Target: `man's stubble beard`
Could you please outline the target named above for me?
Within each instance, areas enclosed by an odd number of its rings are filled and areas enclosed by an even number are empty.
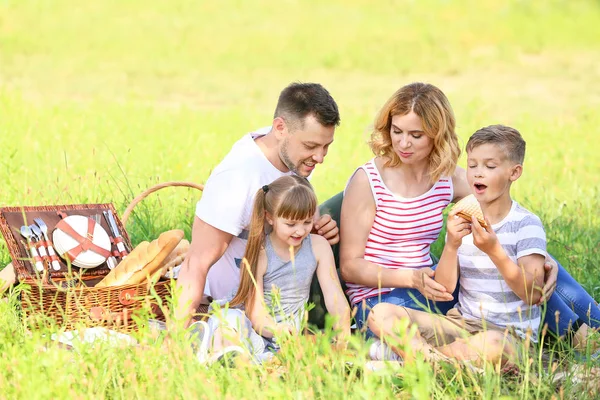
[[[304,176],[300,174],[299,173],[298,168],[299,166],[294,164],[292,160],[290,158],[288,154],[288,147],[289,139],[286,138],[282,144],[279,154],[281,160],[288,169],[295,174],[299,176]]]

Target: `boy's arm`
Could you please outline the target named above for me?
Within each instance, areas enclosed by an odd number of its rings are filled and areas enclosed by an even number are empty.
[[[449,214],[447,221],[447,237],[443,252],[435,272],[435,281],[443,285],[449,293],[453,293],[456,287],[459,275],[458,258],[457,252],[462,242],[462,238],[472,232],[468,220],[456,215],[457,211],[456,209]]]
[[[512,291],[528,305],[534,305],[538,303],[542,295],[541,289],[544,283],[544,268],[545,256],[540,254],[531,254],[518,258],[519,265],[515,264],[507,255],[497,238],[496,234],[492,231],[488,232],[480,225],[476,218],[473,218],[473,239],[475,246],[487,254],[498,269],[505,281]]]
[[[350,336],[350,324],[351,314],[349,305],[344,294],[336,271],[333,253],[327,241],[322,236],[312,235],[313,250],[317,261],[317,277],[324,296],[327,312],[335,318],[335,323],[334,328],[338,333],[337,337],[339,341],[343,341]]]
[[[270,315],[267,309],[264,299],[264,293],[263,278],[267,268],[267,259],[263,250],[259,257],[257,268],[257,273],[255,278],[256,282],[255,294],[250,306],[245,308],[250,309],[252,311],[247,315],[252,324],[253,329],[260,335],[266,338],[272,338],[282,330],[291,331],[288,327],[283,324],[278,324]],[[241,268],[247,268],[246,264],[242,262]]]

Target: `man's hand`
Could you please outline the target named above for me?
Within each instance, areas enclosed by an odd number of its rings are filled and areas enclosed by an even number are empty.
[[[318,234],[322,236],[327,239],[330,245],[338,244],[339,240],[339,230],[336,221],[332,219],[330,215],[326,214],[320,216],[318,220],[315,222],[313,232]]]
[[[433,279],[435,272],[433,269],[427,267],[414,270],[412,287],[418,290],[428,299],[438,301],[449,301],[453,299],[452,294],[447,292],[446,288],[441,284],[437,282]]]
[[[488,255],[491,256],[493,252],[497,251],[502,248],[494,231],[490,227],[489,231],[482,227],[477,218],[473,217],[472,219],[472,223],[473,241],[475,246]],[[490,221],[486,219],[487,224],[491,227]]]
[[[544,273],[545,271],[544,280],[544,286],[542,289],[542,295],[538,304],[539,305],[547,301],[552,295],[556,287],[558,275],[558,263],[546,254],[546,261],[544,265]]]
[[[462,238],[466,236],[471,233],[471,225],[469,221],[462,217],[456,215],[456,211],[454,211],[449,214],[447,222],[447,235],[446,245],[456,249],[460,246],[462,242]]]

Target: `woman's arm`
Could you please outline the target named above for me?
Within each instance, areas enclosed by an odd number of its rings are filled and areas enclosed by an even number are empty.
[[[326,239],[317,235],[312,235],[312,239],[313,251],[317,260],[317,277],[324,296],[325,303],[328,313],[332,315],[335,319],[334,329],[338,332],[338,339],[343,340],[350,336],[350,329],[351,311],[343,291],[336,271],[334,257],[331,248]]]
[[[365,170],[359,169],[352,178],[345,193],[341,210],[340,226],[341,230],[340,239],[340,269],[342,276],[345,281],[372,287],[407,287],[412,280],[412,271],[387,269],[363,259],[369,233],[375,219],[376,207]]]
[[[283,324],[277,324],[275,320],[271,317],[267,309],[264,299],[264,293],[263,278],[267,268],[267,258],[263,249],[259,257],[257,268],[256,285],[256,289],[254,297],[251,302],[250,307],[246,306],[246,308],[251,310],[247,315],[252,324],[253,329],[260,335],[266,338],[271,338],[283,329],[284,330],[291,330]],[[246,264],[242,263],[240,268],[246,268]]]
[[[457,167],[452,177],[454,196],[452,202],[455,203],[472,193],[472,192],[467,180],[466,172],[462,167]]]

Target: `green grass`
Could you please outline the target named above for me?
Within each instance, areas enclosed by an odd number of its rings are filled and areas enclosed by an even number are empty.
[[[155,183],[173,180],[204,182],[215,165],[243,133],[269,124],[279,91],[291,81],[319,81],[329,89],[340,105],[342,124],[324,165],[319,166],[313,181],[321,201],[342,190],[353,170],[371,157],[365,141],[376,111],[398,87],[415,80],[427,80],[444,90],[454,107],[463,144],[475,128],[494,123],[512,124],[522,132],[528,144],[524,175],[514,187],[514,197],[542,217],[547,231],[550,250],[596,299],[600,299],[600,216],[600,163],[596,148],[600,103],[600,7],[597,1],[363,1],[162,1],[0,1],[0,205],[33,205],[113,201],[121,213],[134,196]],[[397,373],[363,374],[358,366],[348,371],[339,356],[331,354],[324,346],[291,346],[290,352],[305,351],[303,358],[286,352],[281,358],[288,371],[281,379],[255,368],[203,370],[184,350],[184,341],[170,353],[154,345],[143,351],[86,349],[72,355],[53,347],[41,351],[45,338],[23,332],[12,304],[0,304],[1,398],[188,398],[311,397],[494,398],[506,395],[522,398],[551,398],[552,394],[580,397],[585,389],[569,382],[557,390],[546,373],[528,386],[492,372],[477,378],[451,368],[440,372],[423,363]],[[127,224],[135,243],[172,228],[189,228],[199,193],[174,187],[155,194],[140,204],[141,217]],[[3,266],[11,257],[0,239],[0,262]]]

